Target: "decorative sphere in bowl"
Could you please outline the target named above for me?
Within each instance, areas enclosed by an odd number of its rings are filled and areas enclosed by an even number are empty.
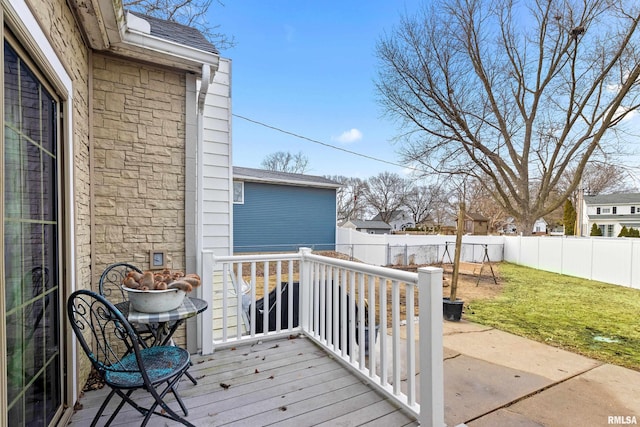
[[[173,310],[181,306],[186,295],[184,291],[175,288],[163,290],[139,290],[129,288],[123,285],[123,290],[127,292],[131,306],[134,310],[145,313],[158,313]]]

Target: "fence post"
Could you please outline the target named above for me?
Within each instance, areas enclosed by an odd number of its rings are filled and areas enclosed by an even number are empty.
[[[419,421],[422,426],[440,427],[445,425],[444,414],[443,343],[443,320],[442,287],[443,269],[434,267],[424,267],[418,269],[419,307],[419,338],[418,342],[420,358],[420,408]]]
[[[310,301],[312,293],[311,271],[310,262],[306,259],[306,255],[312,252],[310,248],[303,247],[299,249],[300,258],[299,285],[299,320],[303,331],[307,332],[310,330],[311,305]]]

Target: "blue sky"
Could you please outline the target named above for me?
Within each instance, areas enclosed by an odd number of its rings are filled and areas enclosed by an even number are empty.
[[[400,163],[397,146],[390,141],[397,133],[396,125],[382,116],[383,111],[377,102],[374,82],[377,72],[376,43],[399,22],[401,15],[416,8],[417,3],[391,0],[362,2],[326,1],[322,2],[278,0],[228,0],[223,7],[213,3],[209,12],[209,22],[220,25],[218,31],[234,36],[237,46],[221,52],[222,56],[232,60],[232,112],[302,136],[370,156]],[[301,152],[310,159],[307,173],[315,175],[343,175],[365,179],[384,171],[403,173],[402,168],[353,155],[304,140],[234,117],[233,122],[233,165],[258,168],[266,156],[277,151]]]

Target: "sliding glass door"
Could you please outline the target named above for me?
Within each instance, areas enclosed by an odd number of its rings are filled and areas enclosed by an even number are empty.
[[[58,136],[57,119],[58,103],[26,61],[18,47],[4,40],[4,82],[3,195],[4,204],[3,215],[4,264],[3,275],[6,324],[8,425],[15,426],[49,426],[62,404],[62,381],[60,317],[59,254]]]

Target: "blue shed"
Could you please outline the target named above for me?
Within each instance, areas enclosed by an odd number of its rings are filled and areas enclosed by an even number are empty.
[[[233,203],[233,238],[234,252],[260,252],[295,251],[304,246],[319,250],[334,250],[336,235],[336,192],[341,184],[323,177],[240,167],[233,167],[234,188]]]

